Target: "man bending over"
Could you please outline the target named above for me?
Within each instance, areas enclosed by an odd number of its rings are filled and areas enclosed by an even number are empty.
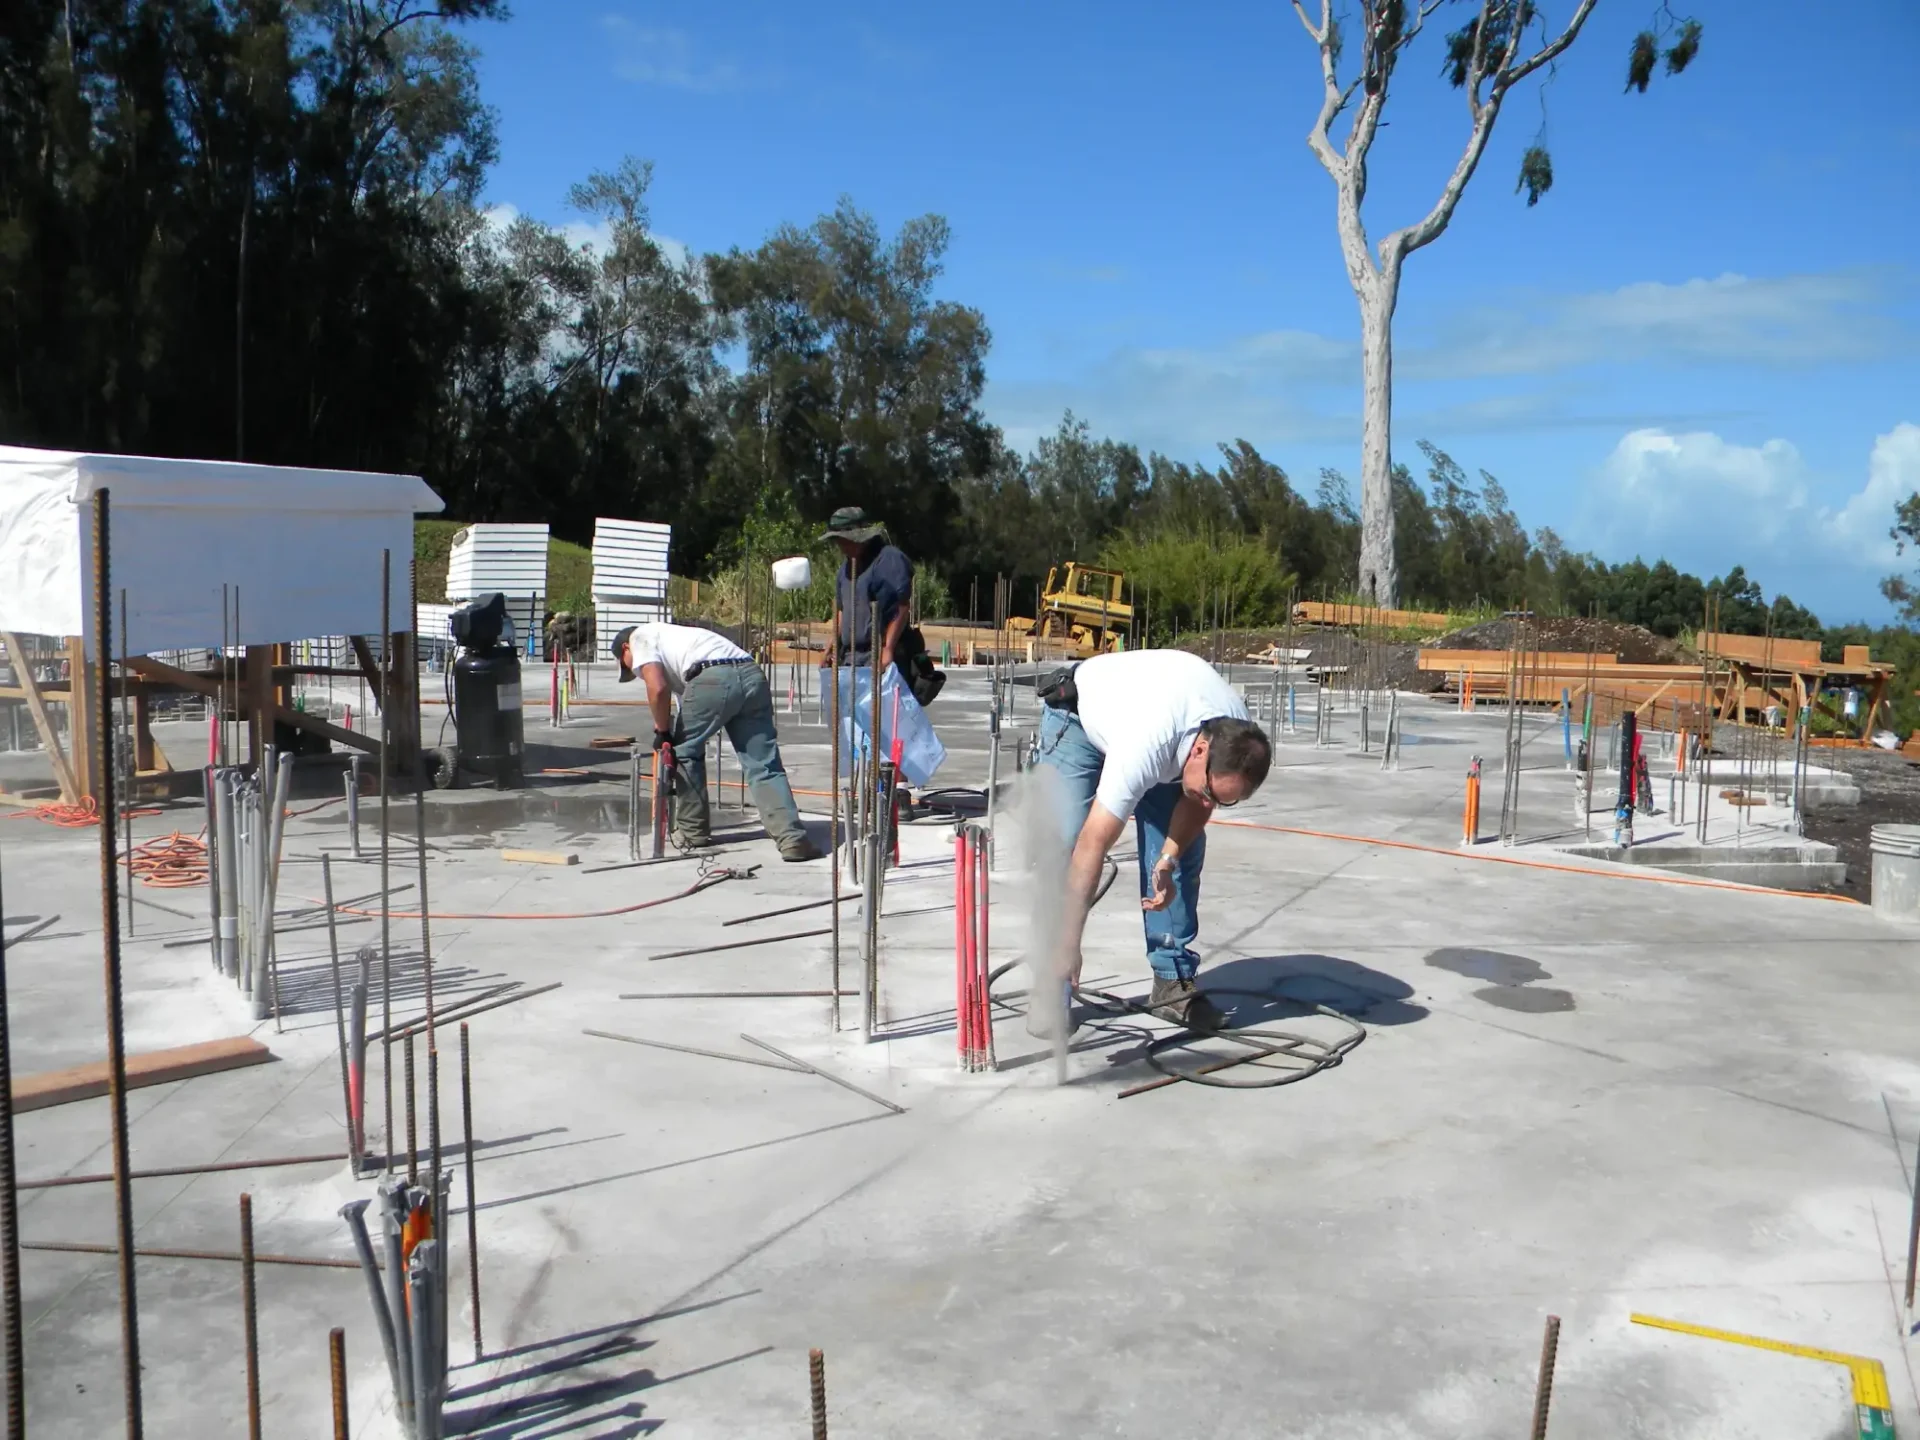
[[[1081,938],[1106,857],[1131,816],[1135,820],[1147,958],[1154,977],[1149,1003],[1158,1016],[1193,1029],[1217,1028],[1223,1016],[1196,987],[1199,882],[1205,854],[1204,827],[1216,809],[1235,805],[1259,789],[1271,764],[1271,745],[1231,686],[1202,658],[1176,650],[1146,650],[1095,657],[1043,684],[1039,763],[1059,777],[1063,845],[1070,845],[1059,947],[1060,978],[1070,985],[1079,979]]]

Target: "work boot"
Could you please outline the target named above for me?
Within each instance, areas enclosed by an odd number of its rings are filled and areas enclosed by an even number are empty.
[[[1189,1030],[1207,1031],[1220,1029],[1226,1018],[1216,1005],[1203,993],[1198,991],[1192,978],[1164,978],[1155,976],[1147,1005],[1153,1015]]]
[[[806,862],[823,858],[824,852],[807,835],[803,834],[780,843],[778,849],[783,862]]]

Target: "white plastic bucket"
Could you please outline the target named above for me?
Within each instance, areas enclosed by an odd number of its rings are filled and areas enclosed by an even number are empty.
[[[1870,832],[1870,848],[1872,855],[1871,906],[1876,915],[1896,921],[1920,922],[1920,825],[1883,823],[1874,825]]]
[[[774,561],[772,568],[773,581],[776,588],[783,591],[801,590],[809,587],[811,583],[811,568],[809,556],[795,556]]]

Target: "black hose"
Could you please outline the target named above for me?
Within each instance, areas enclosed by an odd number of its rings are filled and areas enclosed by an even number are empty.
[[[1262,1089],[1293,1083],[1338,1065],[1366,1038],[1365,1028],[1341,1012],[1315,1003],[1311,1010],[1345,1024],[1352,1033],[1331,1044],[1312,1036],[1260,1029],[1176,1030],[1149,1040],[1145,1053],[1146,1062],[1166,1077],[1219,1088]],[[1213,1038],[1245,1046],[1254,1053],[1192,1071],[1173,1068],[1160,1059],[1161,1052],[1188,1044],[1195,1038]],[[1153,1009],[1145,1003],[1107,993],[1075,988],[1073,996],[1098,1011],[1113,1017],[1157,1018]],[[1299,1063],[1299,1068],[1275,1072],[1267,1069],[1260,1080],[1240,1081],[1220,1079],[1207,1071],[1274,1058]],[[1267,1002],[1286,999],[1271,992],[1232,988],[1207,989],[1208,996],[1235,996]]]

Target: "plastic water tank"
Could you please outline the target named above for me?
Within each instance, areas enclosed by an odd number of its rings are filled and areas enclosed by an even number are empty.
[[[1883,823],[1872,826],[1870,833],[1870,848],[1872,856],[1871,905],[1876,914],[1886,919],[1920,923],[1920,825]]]

